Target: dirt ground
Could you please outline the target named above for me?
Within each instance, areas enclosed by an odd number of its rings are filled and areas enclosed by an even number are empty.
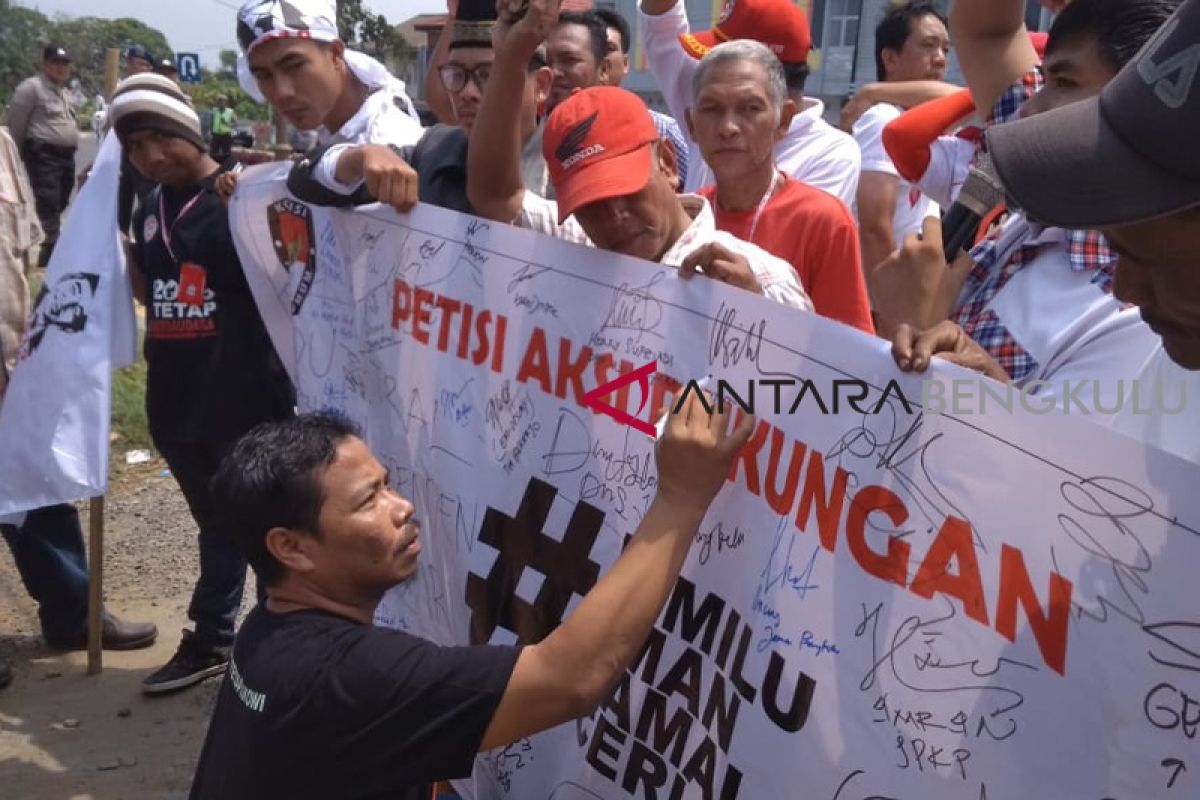
[[[98,676],[85,675],[86,653],[55,654],[41,643],[35,607],[21,583],[6,547],[0,547],[0,654],[14,665],[14,683],[0,691],[0,797],[24,800],[167,800],[186,798],[220,679],[162,698],[143,698],[139,681],[173,654],[186,619],[186,608],[197,569],[196,530],[180,491],[159,459],[150,463],[114,470],[107,500],[104,587],[106,605],[123,618],[155,621],[160,632],[153,648],[126,653],[104,652],[104,671]],[[253,598],[252,584],[247,590],[244,612]]]

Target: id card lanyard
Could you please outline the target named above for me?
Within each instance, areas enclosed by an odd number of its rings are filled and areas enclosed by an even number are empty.
[[[171,224],[167,224],[163,194],[160,189],[159,196],[159,216],[161,232],[163,243],[173,261],[178,265],[179,261],[173,250],[171,243],[172,231],[201,198],[204,193],[203,190],[197,194],[183,206]]]
[[[773,195],[782,182],[782,173],[776,170],[767,189],[759,202],[753,217],[749,231],[746,240],[749,243],[753,243],[754,236],[762,214]]]

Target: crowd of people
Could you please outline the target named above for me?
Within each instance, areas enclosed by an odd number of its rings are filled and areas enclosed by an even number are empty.
[[[1200,239],[1200,160],[1188,137],[1200,127],[1200,0],[1044,0],[1055,21],[1046,35],[1026,31],[1024,0],[955,0],[948,16],[927,0],[893,3],[876,27],[876,80],[860,88],[830,126],[822,102],[805,95],[811,40],[806,14],[789,0],[735,0],[708,31],[692,31],[682,0],[641,0],[637,26],[611,10],[555,0],[459,0],[433,54],[425,100],[441,122],[424,128],[403,85],[378,63],[340,41],[333,0],[250,0],[237,14],[242,86],[319,143],[292,167],[287,188],[306,203],[344,207],[380,201],[404,213],[421,201],[679,269],[680,277],[715,280],[889,340],[899,369],[924,371],[935,356],[1061,402],[1063,382],[1086,376],[1104,387],[1168,376],[1195,384],[1200,366],[1200,271],[1193,263]],[[337,415],[302,413],[258,314],[231,239],[225,206],[238,181],[219,117],[210,151],[187,97],[170,78],[147,70],[120,83],[107,116],[133,175],[147,184],[126,224],[135,295],[146,304],[147,409],[154,441],[178,481],[198,524],[201,565],[184,637],[172,661],[146,679],[147,693],[169,692],[226,673],[191,794],[196,798],[287,796],[421,796],[428,782],[469,773],[474,754],[590,712],[637,650],[673,585],[696,528],[751,427],[689,405],[669,421],[657,448],[659,494],[623,555],[556,632],[537,645],[520,648],[443,648],[370,623],[380,596],[415,570],[421,547],[412,504],[397,494],[352,425]],[[0,209],[33,196],[49,250],[70,188],[74,117],[62,94],[70,57],[51,46],[43,75],[19,88],[8,119],[15,143],[0,148],[0,176],[30,176],[0,181]],[[3,528],[52,646],[81,646],[86,578],[78,519],[70,505],[30,512],[20,529]],[[1149,416],[1117,412],[1089,418],[1195,462],[1200,455],[1197,415]],[[659,112],[622,87],[635,28],[667,108]],[[33,217],[6,216],[3,270],[41,236]],[[107,647],[144,647],[157,631],[106,616]],[[259,603],[234,637],[247,563],[259,578]],[[8,335],[0,325],[0,354],[10,357],[20,314],[9,309]],[[952,41],[967,87],[944,82]],[[192,306],[204,324],[180,325],[178,306]],[[227,393],[219,407],[204,399],[218,381]],[[1104,392],[1081,401],[1112,408]]]

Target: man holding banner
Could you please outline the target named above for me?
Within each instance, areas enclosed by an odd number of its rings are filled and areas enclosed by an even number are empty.
[[[268,586],[268,599],[250,614],[237,637],[228,678],[217,701],[191,793],[192,800],[408,797],[405,790],[431,780],[469,775],[475,755],[595,711],[639,650],[674,586],[697,529],[755,423],[750,415],[731,426],[731,413],[708,414],[694,396],[669,416],[655,452],[660,477],[655,497],[621,557],[558,627],[539,643],[521,647],[481,646],[442,647],[400,631],[371,626],[373,615],[384,592],[413,575],[421,549],[413,504],[390,488],[388,474],[345,419],[324,413],[261,426],[240,441],[223,463],[213,485],[242,548]]]
[[[558,105],[544,124],[543,147],[558,202],[546,200],[525,189],[519,169],[520,121],[514,110],[519,107],[523,66],[557,22],[558,0],[532,0],[524,13],[503,12],[495,33],[496,59],[471,140],[468,159],[468,196],[479,215],[581,244],[591,244],[605,250],[680,267],[682,278],[698,272],[796,308],[812,311],[812,303],[792,268],[779,258],[716,229],[712,208],[701,196],[676,194],[677,169],[673,143],[660,136],[641,98],[621,88],[602,86],[576,91]]]

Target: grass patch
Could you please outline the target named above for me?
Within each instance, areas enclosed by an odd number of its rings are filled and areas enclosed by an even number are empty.
[[[138,361],[130,366],[114,372],[112,386],[112,414],[111,419],[112,431],[121,437],[113,443],[112,452],[114,459],[119,453],[122,464],[124,452],[131,449],[151,449],[152,445],[145,408],[146,376],[146,365],[139,355]]]

